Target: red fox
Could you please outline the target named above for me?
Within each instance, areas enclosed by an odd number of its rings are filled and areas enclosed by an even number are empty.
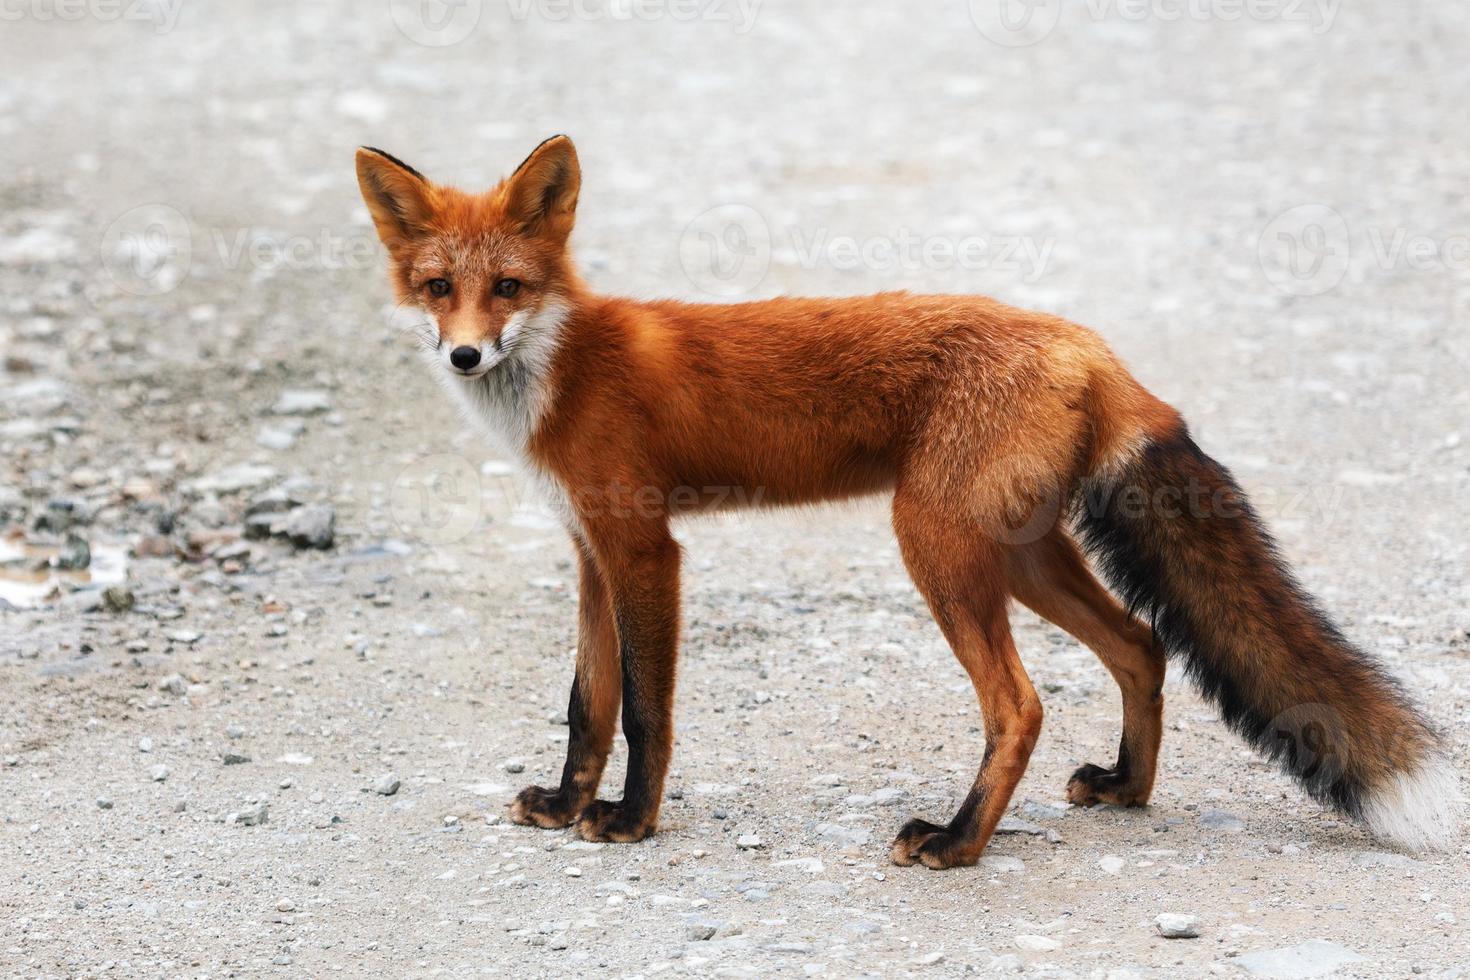
[[[672,715],[680,616],[680,550],[669,528],[674,517],[742,501],[777,507],[891,492],[893,526],[907,570],[976,689],[987,745],[969,793],[947,824],[911,819],[891,844],[892,861],[938,869],[975,864],[1008,805],[1042,727],[1042,705],[1017,654],[1008,625],[1007,600],[1014,598],[1093,649],[1122,689],[1122,738],[1112,766],[1082,765],[1066,790],[1074,804],[1145,805],[1153,787],[1161,733],[1166,658],[1175,657],[1238,733],[1294,776],[1310,795],[1413,848],[1444,844],[1457,832],[1457,783],[1438,735],[1378,662],[1351,646],[1299,585],[1228,470],[1199,450],[1178,413],[1142,387],[1093,331],[977,296],[880,295],[840,299],[788,298],[719,306],[594,295],[574,270],[568,247],[581,181],[574,144],[560,135],[544,141],[506,180],[478,195],[439,185],[380,149],[360,148],[355,159],[361,191],[388,255],[398,300],[424,312],[437,330],[435,373],[471,417],[496,431],[555,499],[579,556],[579,637],[569,705],[570,740],[559,786],[525,788],[511,804],[512,819],[601,841],[637,841],[655,831],[674,740]],[[596,798],[620,712],[629,755],[622,800]],[[1089,553],[1121,602],[1092,576]]]

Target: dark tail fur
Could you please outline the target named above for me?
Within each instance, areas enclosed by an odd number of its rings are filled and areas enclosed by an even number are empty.
[[[1457,783],[1427,722],[1375,659],[1353,647],[1298,583],[1228,470],[1202,452],[1180,422],[1174,432],[1151,439],[1139,450],[1097,467],[1080,485],[1073,506],[1078,531],[1104,576],[1131,609],[1152,623],[1160,641],[1239,734],[1293,775],[1311,795],[1368,824],[1374,831],[1416,848],[1441,844],[1455,832]]]

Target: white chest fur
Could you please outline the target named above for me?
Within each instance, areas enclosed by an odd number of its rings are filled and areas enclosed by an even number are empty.
[[[550,370],[567,312],[564,306],[548,303],[538,311],[513,314],[502,333],[498,347],[485,352],[489,370],[479,377],[467,378],[453,371],[439,352],[434,355],[434,373],[448,390],[468,420],[489,435],[496,444],[519,464],[546,504],[560,520],[572,527],[572,513],[569,501],[558,481],[539,467],[529,456],[529,445],[555,399]]]

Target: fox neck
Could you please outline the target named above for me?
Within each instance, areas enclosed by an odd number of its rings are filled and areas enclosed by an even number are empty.
[[[436,372],[455,397],[468,418],[486,430],[522,463],[529,463],[528,447],[539,426],[554,402],[556,394],[552,380],[552,365],[571,308],[567,303],[550,300],[523,320],[509,324],[502,338],[508,352],[502,360],[480,378],[462,379],[449,375],[441,369]]]

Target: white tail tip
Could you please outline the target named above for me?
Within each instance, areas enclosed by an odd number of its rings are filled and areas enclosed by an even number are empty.
[[[1453,842],[1459,831],[1461,803],[1457,773],[1446,758],[1436,754],[1427,758],[1413,771],[1399,774],[1373,791],[1363,803],[1362,818],[1373,833],[1416,851],[1445,849]]]

